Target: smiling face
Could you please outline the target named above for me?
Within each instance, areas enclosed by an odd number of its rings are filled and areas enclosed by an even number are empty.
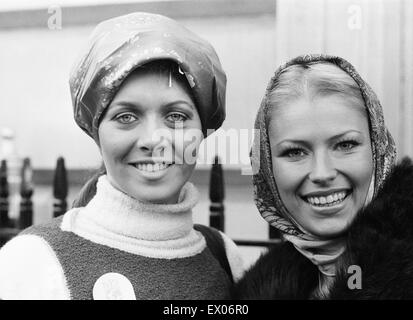
[[[369,129],[366,111],[347,100],[338,94],[310,99],[304,97],[277,108],[272,112],[269,125],[270,144],[272,157],[273,172],[280,197],[294,220],[305,230],[314,235],[325,238],[330,238],[338,236],[346,230],[353,220],[357,212],[364,205],[373,172],[373,163]]]
[[[138,69],[127,78],[112,101],[99,126],[99,132],[100,149],[109,180],[113,186],[134,198],[145,202],[156,203],[177,203],[181,189],[190,177],[195,166],[195,160],[197,149],[202,139],[201,122],[193,100],[184,84],[168,77],[168,73],[143,71]]]

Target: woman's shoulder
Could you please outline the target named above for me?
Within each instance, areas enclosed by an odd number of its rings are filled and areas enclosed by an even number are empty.
[[[72,211],[77,211],[80,209],[71,209],[62,216],[50,219],[49,221],[31,226],[23,230],[15,237],[6,243],[0,250],[0,298],[5,299],[69,299],[69,295],[63,270],[55,249],[54,243],[58,243],[64,235],[62,231],[62,225],[64,221],[70,219]]]
[[[40,236],[35,234],[27,233],[23,232],[13,238],[6,243],[0,250],[0,269],[10,265],[14,263],[18,266],[23,266],[24,264],[27,269],[27,263],[36,263],[43,260],[38,257],[50,256],[52,252],[50,247],[48,243]],[[0,272],[0,276],[4,273]]]
[[[70,230],[73,220],[77,215],[83,208],[72,208],[63,215],[49,219],[49,220],[42,223],[33,225],[21,231],[18,235],[25,235],[30,234],[37,235],[41,237],[50,238],[60,234],[62,231],[66,231]]]
[[[28,233],[23,233],[18,235],[6,243],[0,250],[0,299],[67,299],[69,295],[65,284],[65,280],[61,266],[54,252],[48,243],[41,236]]]
[[[208,247],[212,253],[235,282],[239,280],[243,274],[245,270],[244,261],[241,252],[237,246],[231,238],[223,232],[220,231],[212,227],[204,226],[206,225],[195,224],[194,229],[198,231],[202,234],[206,241]]]
[[[31,255],[35,256],[49,254],[53,252],[49,239],[62,231],[61,230],[62,222],[67,213],[65,215],[53,218],[43,223],[33,225],[21,231],[14,237],[7,242],[0,250],[0,259],[4,256],[12,257],[17,259],[6,259],[9,260],[18,260],[17,257],[22,258],[28,257]]]

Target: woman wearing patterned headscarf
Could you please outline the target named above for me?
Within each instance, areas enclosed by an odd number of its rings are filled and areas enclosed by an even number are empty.
[[[134,13],[105,21],[97,26],[84,53],[74,68],[70,80],[75,121],[98,145],[105,166],[86,184],[71,210],[47,224],[29,228],[5,245],[0,252],[0,299],[222,299],[228,296],[231,283],[240,277],[242,264],[235,245],[227,236],[211,228],[193,224],[192,211],[198,200],[198,192],[188,180],[194,170],[197,151],[202,138],[221,126],[225,116],[225,95],[226,77],[215,51],[210,44],[176,22],[164,16],[144,13]]]
[[[384,124],[382,108],[375,94],[348,62],[338,57],[322,55],[304,55],[296,58],[279,68],[270,82],[256,119],[255,128],[259,130],[259,138],[255,140],[251,153],[255,202],[260,213],[269,224],[280,232],[282,241],[259,259],[236,286],[234,297],[240,299],[376,299],[413,298],[413,188],[413,166],[408,158],[395,166],[395,144]]]

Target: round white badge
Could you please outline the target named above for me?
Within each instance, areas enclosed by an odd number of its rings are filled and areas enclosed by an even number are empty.
[[[94,300],[136,300],[135,293],[131,282],[126,277],[121,274],[117,273],[106,273],[99,278],[95,283],[93,289],[93,296]]]

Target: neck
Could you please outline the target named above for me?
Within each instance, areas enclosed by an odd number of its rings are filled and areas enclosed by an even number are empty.
[[[339,258],[345,251],[345,239],[344,237],[326,240],[319,239],[315,237],[304,239],[294,235],[284,234],[283,237],[288,241],[292,243],[296,249],[318,267],[319,271],[325,276],[330,277],[334,277],[336,274],[336,265]]]

